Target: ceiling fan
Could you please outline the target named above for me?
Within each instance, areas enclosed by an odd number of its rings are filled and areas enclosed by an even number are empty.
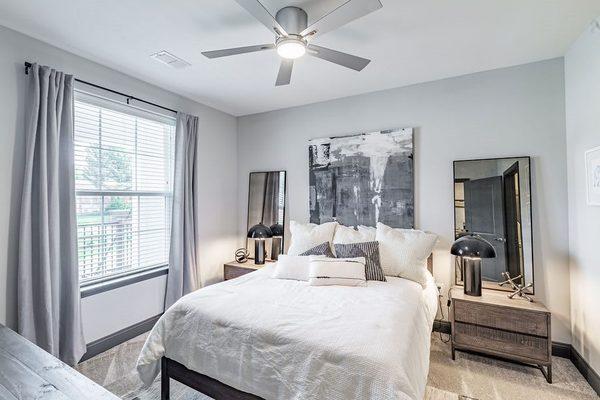
[[[378,0],[348,0],[319,19],[308,27],[308,14],[302,8],[291,6],[280,8],[274,18],[259,0],[234,0],[277,36],[274,43],[202,52],[209,59],[260,51],[275,49],[282,59],[275,86],[289,85],[294,61],[306,54],[358,71],[362,70],[369,64],[370,60],[312,44],[312,40],[320,35],[338,28],[354,20],[381,8],[383,4]]]

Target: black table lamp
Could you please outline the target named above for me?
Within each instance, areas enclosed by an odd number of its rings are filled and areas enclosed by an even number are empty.
[[[278,260],[278,255],[282,253],[282,239],[284,234],[284,230],[283,225],[279,224],[273,224],[270,228],[272,234],[271,257],[272,260]]]
[[[265,263],[265,258],[266,254],[265,247],[265,239],[273,236],[271,229],[265,225],[262,222],[253,226],[252,226],[248,232],[247,237],[250,238],[255,239],[255,255],[254,253],[255,264],[260,265]]]
[[[451,248],[451,254],[457,256],[461,256],[461,267],[463,271],[463,276],[464,294],[474,296],[482,296],[481,258],[496,258],[496,252],[492,245],[481,237],[473,235],[467,235],[461,237],[454,242]]]

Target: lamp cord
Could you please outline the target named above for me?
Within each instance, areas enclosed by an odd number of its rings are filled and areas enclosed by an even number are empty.
[[[442,296],[441,294],[442,293],[438,294],[438,304],[442,319],[442,322],[445,318],[443,308],[441,300]],[[438,331],[441,342],[445,344],[449,343],[451,339],[451,335],[448,335],[447,339],[444,339],[444,334],[440,331]],[[449,297],[451,289],[449,289],[447,293],[448,303],[447,301],[448,316],[450,312],[450,302]]]

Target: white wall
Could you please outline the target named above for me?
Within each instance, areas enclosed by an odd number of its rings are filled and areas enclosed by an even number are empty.
[[[600,206],[588,206],[586,200],[586,188],[584,154],[586,150],[600,146],[600,18],[597,23],[590,26],[572,46],[565,57],[566,103],[568,182],[571,298],[571,322],[574,348],[581,354],[596,371],[600,373],[600,313],[598,309],[600,302],[600,257],[597,249],[600,243]]]
[[[236,159],[227,155],[236,154],[237,138],[237,123],[236,118],[64,51],[0,26],[0,138],[0,184],[3,189],[0,193],[0,322],[16,327],[16,255],[15,250],[21,177],[20,166],[23,150],[23,113],[25,98],[25,78],[23,63],[27,61],[45,64],[72,74],[81,79],[101,85],[175,109],[199,116],[199,153],[200,173],[197,182],[203,191],[203,196],[199,199],[200,229],[199,261],[200,277],[203,284],[211,283],[222,279],[222,264],[230,258],[236,244],[237,214]],[[156,279],[86,298],[82,302],[86,339],[89,342],[162,312],[162,299],[164,295],[164,276]]]
[[[308,139],[396,127],[415,127],[416,227],[440,234],[441,240],[435,255],[435,278],[448,286],[451,281],[451,261],[449,247],[453,237],[452,161],[459,159],[532,155],[535,277],[536,297],[553,311],[553,340],[570,342],[567,199],[563,59],[557,59],[537,63],[345,98],[299,107],[242,117],[238,121],[238,201],[240,238],[245,230],[248,178],[250,170],[288,170],[288,215],[290,219],[308,221],[308,166],[307,143]]]
[[[137,283],[83,298],[81,302],[81,309],[83,320],[84,336],[87,343],[103,338],[111,334],[161,313],[164,306],[164,298],[166,287],[166,275],[156,278],[143,281]]]

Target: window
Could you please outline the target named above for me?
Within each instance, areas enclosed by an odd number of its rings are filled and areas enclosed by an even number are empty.
[[[173,164],[174,119],[80,92],[76,92],[74,115],[75,178],[79,265],[80,280],[82,284],[110,279],[141,270],[167,265],[169,252]]]

